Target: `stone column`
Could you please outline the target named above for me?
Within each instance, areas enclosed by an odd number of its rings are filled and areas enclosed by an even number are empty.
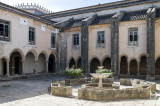
[[[119,77],[121,73],[120,72],[120,64],[121,62],[119,60],[119,65],[117,66],[119,66],[118,70],[119,68],[118,75]]]
[[[55,72],[56,76],[58,73],[59,75],[57,67],[58,65],[57,61],[55,61]]]
[[[25,75],[24,68],[24,61],[22,61],[22,70],[21,74],[24,75]]]
[[[35,75],[38,71],[38,61],[35,61],[35,68],[34,73]]]
[[[121,12],[116,14],[112,17],[111,30],[111,68],[112,72],[116,75],[118,75],[119,67],[119,22],[122,18],[124,16],[124,12]]]
[[[153,8],[149,8],[147,12],[147,78],[145,79],[155,79],[155,21],[156,9],[154,6]]]
[[[138,77],[140,74],[139,70],[140,72],[140,61],[138,61],[137,64],[137,73]]]
[[[48,73],[48,61],[46,61],[46,73]]]
[[[96,15],[93,16],[83,20],[81,23],[81,68],[84,72],[85,74],[89,74],[90,72],[89,67],[89,63],[88,65],[89,61],[89,25],[94,19],[95,21]]]
[[[2,70],[3,72],[2,67],[2,60],[0,58],[0,75],[2,75]]]
[[[127,73],[130,78],[130,62],[128,62],[128,73]]]
[[[7,61],[7,77],[11,76],[10,75],[9,70],[9,61]]]
[[[11,75],[14,75],[15,73],[15,67],[14,62],[14,58],[12,57],[10,61],[11,61],[11,67],[12,65],[10,72],[11,70]]]
[[[64,74],[65,70],[67,67],[67,32],[60,32],[59,35],[59,41],[58,54],[59,54],[58,59],[58,64],[59,74]]]
[[[57,26],[59,28],[60,32],[59,31],[57,38],[58,36],[57,42],[58,40],[57,44],[57,48],[56,50],[58,55],[57,56],[57,70],[59,74],[64,74],[65,72],[66,67],[67,69],[67,35],[68,37],[67,32],[68,31],[64,29],[65,26],[69,24],[69,23],[73,21],[73,18],[70,18],[66,20],[61,22],[56,23],[55,26]]]

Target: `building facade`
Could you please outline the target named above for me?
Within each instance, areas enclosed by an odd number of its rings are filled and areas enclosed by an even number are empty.
[[[160,79],[160,49],[159,45],[160,23],[160,0],[127,0],[116,2],[106,4],[102,4],[88,7],[64,11],[42,15],[34,15],[30,17],[31,14],[20,9],[8,6],[14,10],[24,12],[23,15],[1,8],[0,14],[2,14],[0,19],[5,21],[3,25],[4,27],[8,21],[10,30],[9,33],[10,36],[9,41],[2,40],[0,44],[2,50],[0,50],[1,64],[1,74],[3,75],[5,71],[11,75],[18,74],[24,74],[38,72],[54,72],[58,74],[64,74],[67,67],[81,68],[84,72],[87,75],[96,71],[97,67],[101,65],[105,68],[110,69],[116,75],[122,77],[132,77],[137,78]],[[35,38],[31,39],[28,37],[32,36],[32,31]],[[24,25],[24,20],[27,20],[27,24]],[[20,64],[16,66],[17,61]],[[18,66],[18,70],[22,69],[20,71],[16,71]],[[58,28],[59,32],[55,29]]]

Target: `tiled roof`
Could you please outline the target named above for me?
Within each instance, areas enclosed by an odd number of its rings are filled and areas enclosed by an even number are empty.
[[[114,15],[112,14],[113,15],[109,15],[97,16],[96,18],[91,24],[91,25],[102,24],[111,23],[111,17]]]
[[[62,28],[69,28],[76,27],[80,27],[81,25],[81,21],[85,19],[76,19],[78,20],[73,20],[67,25]]]
[[[157,9],[156,12],[156,18],[160,18],[160,9]]]
[[[137,11],[129,12],[125,13],[125,14],[122,19],[121,21],[132,21],[139,20],[143,20],[147,18],[147,10],[143,10],[141,11]]]
[[[121,0],[123,1],[113,2],[114,3],[109,3],[98,5],[91,6],[87,7],[81,8],[70,10],[63,11],[49,14],[47,14],[41,17],[44,17],[48,19],[56,18],[61,17],[74,15],[87,13],[90,12],[96,12],[104,10],[111,9],[120,8],[130,6],[142,4],[151,3],[154,1],[152,0]],[[159,2],[159,0],[154,0],[155,2]]]

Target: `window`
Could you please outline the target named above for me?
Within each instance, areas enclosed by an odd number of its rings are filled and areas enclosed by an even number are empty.
[[[77,34],[73,34],[72,42],[73,48],[79,48],[79,33],[75,33]]]
[[[138,46],[138,29],[136,28],[130,28],[129,31],[129,39],[128,37],[129,40],[128,45],[131,46]]]
[[[105,32],[103,31],[98,31],[97,34],[97,47],[100,48],[104,48],[105,46],[105,34],[104,36]]]
[[[31,45],[35,45],[35,28],[31,27],[29,27],[29,44]]]
[[[0,41],[10,41],[9,30],[9,22],[0,20]]]
[[[56,48],[56,33],[51,33],[51,48]]]

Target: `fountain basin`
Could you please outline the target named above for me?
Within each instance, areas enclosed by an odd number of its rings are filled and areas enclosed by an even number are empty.
[[[103,74],[97,73],[92,73],[91,75],[95,78],[107,78],[112,74],[110,73],[101,73]]]
[[[115,100],[130,99],[146,99],[150,97],[150,87],[146,86],[148,87],[142,88],[136,88],[120,89],[107,89],[97,88],[99,89],[91,88],[82,88],[78,89],[78,99],[92,100],[97,101],[106,101]]]
[[[83,85],[82,84],[82,88],[89,88],[102,89],[119,89],[121,87],[117,84],[105,83],[101,84],[103,85],[103,88],[99,88],[97,83],[91,83]]]

